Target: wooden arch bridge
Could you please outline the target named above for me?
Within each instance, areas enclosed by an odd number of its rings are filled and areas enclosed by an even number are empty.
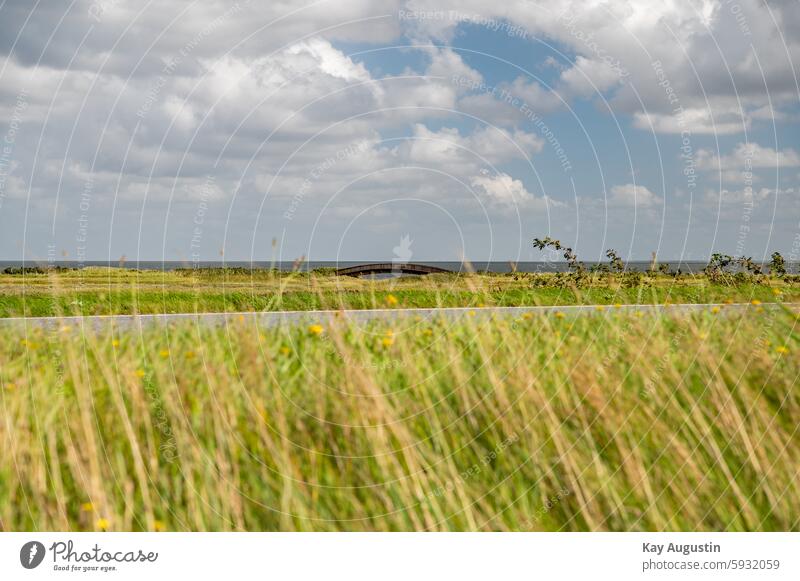
[[[351,266],[337,269],[336,274],[342,276],[352,276],[357,277],[365,275],[378,274],[404,274],[423,275],[439,273],[447,273],[452,271],[441,268],[422,264],[404,263],[389,263],[375,263]]]

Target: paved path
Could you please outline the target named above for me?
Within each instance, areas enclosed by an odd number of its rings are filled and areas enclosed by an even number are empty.
[[[465,308],[430,308],[308,311],[164,314],[146,315],[118,315],[73,317],[32,317],[0,318],[0,327],[18,326],[23,327],[45,327],[71,325],[86,325],[100,328],[112,324],[116,327],[140,326],[153,323],[164,324],[172,322],[189,321],[206,324],[223,324],[242,320],[253,321],[265,326],[276,326],[288,324],[317,323],[338,319],[345,319],[356,322],[365,322],[373,320],[393,320],[406,317],[419,317],[427,319],[438,317],[453,319],[467,316],[478,318],[494,316],[519,317],[526,313],[537,314],[553,313],[557,311],[567,314],[605,314],[638,311],[648,314],[688,313],[713,310],[717,306],[721,313],[747,310],[780,308],[781,304],[770,303],[757,306],[747,303],[729,304],[631,305],[612,306],[608,305],[542,306]],[[786,308],[800,309],[800,303],[782,303]]]

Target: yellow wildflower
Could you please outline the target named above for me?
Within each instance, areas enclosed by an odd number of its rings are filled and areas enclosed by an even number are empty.
[[[382,344],[384,347],[388,347],[392,346],[394,342],[394,338],[392,337],[387,336],[382,339]]]
[[[283,355],[288,355],[290,354],[290,350],[288,347],[284,346],[280,348],[280,350]]]
[[[729,298],[728,298],[726,299],[725,299],[724,303],[729,305],[734,303],[733,299]]]
[[[154,530],[157,532],[163,532],[166,528],[166,526],[164,522],[160,520],[155,520],[154,523]]]
[[[386,298],[385,300],[388,306],[393,306],[397,305],[399,301],[398,301],[397,297],[392,294],[389,294]]]
[[[532,318],[533,316],[533,314],[529,312],[525,312],[523,315],[523,318],[528,320]]]
[[[559,311],[558,311],[554,313],[554,316],[559,319],[561,319],[565,317],[565,315],[563,312]]]
[[[622,304],[620,303],[615,303],[614,306],[616,308],[621,308],[622,306]]]
[[[605,306],[603,305],[596,305],[595,309],[598,311],[601,311],[605,310]]]
[[[476,315],[476,312],[473,310],[469,310],[467,314],[471,317]]]
[[[783,355],[783,354],[787,354],[789,351],[787,347],[785,346],[779,346],[777,347],[776,348],[776,352]]]
[[[112,341],[112,346],[114,347],[118,347],[120,344],[119,340],[115,339],[113,340]]]
[[[762,304],[760,300],[756,299],[752,299],[754,300],[751,300],[751,304],[755,306],[761,305]]]
[[[141,369],[137,369],[135,373],[137,377],[142,378],[146,375],[145,371]]]
[[[721,309],[720,308],[719,306],[713,306],[711,309],[711,313],[714,314],[715,314],[719,313]]]
[[[163,358],[165,358],[169,357],[170,352],[166,349],[163,349],[159,351],[159,355]]]
[[[772,291],[773,294],[777,296],[782,294],[782,290],[778,288],[773,288]]]
[[[99,530],[106,531],[109,527],[110,523],[109,523],[108,519],[104,518],[98,518],[95,524],[96,528],[101,529]]]
[[[322,325],[316,324],[314,324],[309,326],[308,330],[311,334],[319,336],[323,333],[324,329]]]
[[[86,502],[81,505],[81,511],[86,512],[93,512],[94,510],[93,504],[90,502]]]

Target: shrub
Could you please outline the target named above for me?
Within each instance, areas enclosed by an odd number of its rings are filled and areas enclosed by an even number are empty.
[[[770,274],[781,277],[786,275],[785,260],[779,252],[773,252],[771,256],[771,260],[769,264]]]

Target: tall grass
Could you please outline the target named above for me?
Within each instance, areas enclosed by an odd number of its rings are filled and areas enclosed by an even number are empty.
[[[424,321],[411,318],[359,326],[335,319],[295,327],[264,329],[245,319],[220,327],[186,324],[130,329],[3,330],[0,346],[0,529],[5,530],[730,530],[798,530],[800,526],[800,392],[797,381],[800,365],[796,315],[786,310],[753,310],[743,313],[660,316],[606,311],[587,316],[536,316],[515,320],[466,317],[458,321]]]

